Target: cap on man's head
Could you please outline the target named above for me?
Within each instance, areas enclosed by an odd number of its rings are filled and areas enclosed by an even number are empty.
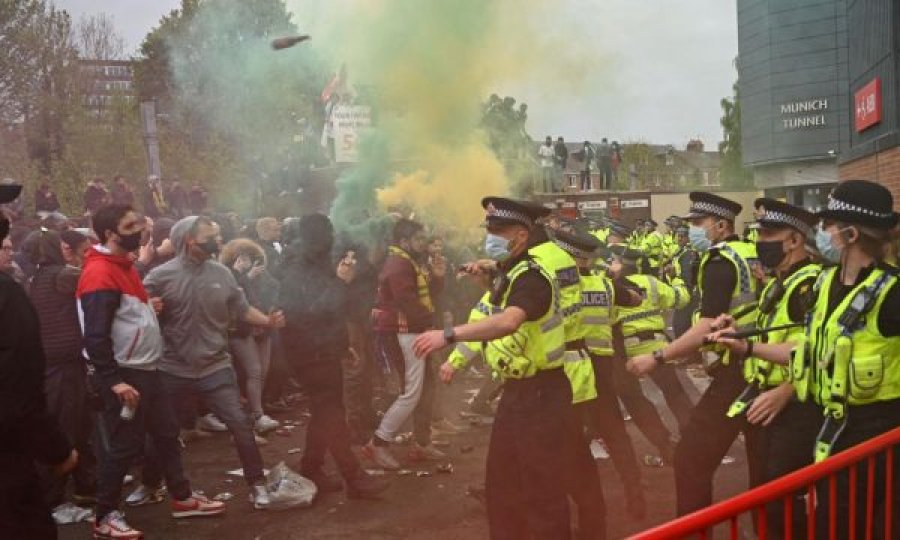
[[[755,222],[762,228],[776,228],[791,227],[807,237],[812,237],[818,219],[815,215],[802,208],[780,201],[768,198],[759,198],[754,201],[754,207],[763,214]]]
[[[829,196],[826,209],[819,212],[816,216],[821,219],[828,219],[867,226],[879,229],[891,229],[897,225],[899,215],[893,211],[893,198],[891,192],[882,185],[866,180],[848,180],[838,184]]]
[[[516,200],[508,198],[491,196],[483,198],[481,203],[486,212],[486,218],[485,225],[490,226],[519,225],[531,229],[539,219],[550,215],[550,209],[529,201]]]
[[[19,196],[22,190],[22,185],[2,183],[0,186],[0,204],[4,204],[12,202]]]
[[[602,243],[594,236],[586,232],[575,230],[571,232],[563,230],[557,230],[552,234],[554,243],[575,258],[593,258],[598,256],[598,252],[602,247]]]
[[[690,192],[689,197],[692,203],[688,214],[682,217],[687,220],[704,217],[715,217],[725,219],[733,222],[740,213],[743,207],[738,203],[717,195],[706,192]]]

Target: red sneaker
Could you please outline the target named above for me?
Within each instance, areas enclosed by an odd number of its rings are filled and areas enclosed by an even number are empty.
[[[195,492],[188,498],[184,500],[177,500],[173,499],[171,502],[172,514],[173,518],[180,518],[198,516],[208,516],[219,515],[225,511],[225,504],[220,501],[213,501],[202,495]]]
[[[96,519],[93,524],[93,538],[99,540],[137,540],[143,538],[143,533],[133,528],[126,522],[122,513],[116,510],[111,512],[98,521]]]

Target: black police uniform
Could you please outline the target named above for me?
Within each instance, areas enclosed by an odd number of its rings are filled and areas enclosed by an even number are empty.
[[[566,421],[571,413],[572,390],[563,368],[540,372],[531,378],[507,380],[495,416],[487,458],[486,473],[486,502],[491,540],[548,539],[568,539],[571,535],[567,495],[565,454],[551,441],[567,441]],[[512,283],[506,306],[515,306],[523,310],[530,321],[539,320],[553,305],[553,286],[538,270],[528,270]],[[494,205],[494,217],[488,215],[488,226],[511,221],[533,228],[535,220],[548,214],[548,210],[531,203],[499,198],[488,198],[483,201],[483,206]],[[498,304],[508,285],[499,279],[492,296],[492,303]],[[524,253],[501,264],[501,269],[511,268],[529,255]],[[536,235],[529,243],[532,247],[547,240]]]

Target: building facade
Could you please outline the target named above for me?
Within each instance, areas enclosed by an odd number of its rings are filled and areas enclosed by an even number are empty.
[[[98,115],[102,114],[111,104],[114,99],[118,97],[128,100],[136,100],[136,92],[133,76],[133,62],[126,60],[98,60],[84,59],[79,61],[79,69],[84,98],[85,107]]]
[[[900,99],[900,4],[891,0],[847,0],[847,15],[849,42],[849,101],[851,105],[849,137],[849,148],[842,156],[840,167],[840,179],[862,178],[875,180],[890,188],[896,200],[900,200]]]
[[[822,206],[832,185],[839,180],[838,162],[850,146],[850,111],[848,79],[848,45],[847,0],[738,0],[738,66],[744,164],[753,168],[755,185],[767,195],[815,210]]]

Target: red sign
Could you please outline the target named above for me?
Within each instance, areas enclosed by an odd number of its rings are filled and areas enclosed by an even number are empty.
[[[881,122],[882,114],[881,79],[877,77],[860,89],[855,94],[855,128],[858,133],[863,131]]]

